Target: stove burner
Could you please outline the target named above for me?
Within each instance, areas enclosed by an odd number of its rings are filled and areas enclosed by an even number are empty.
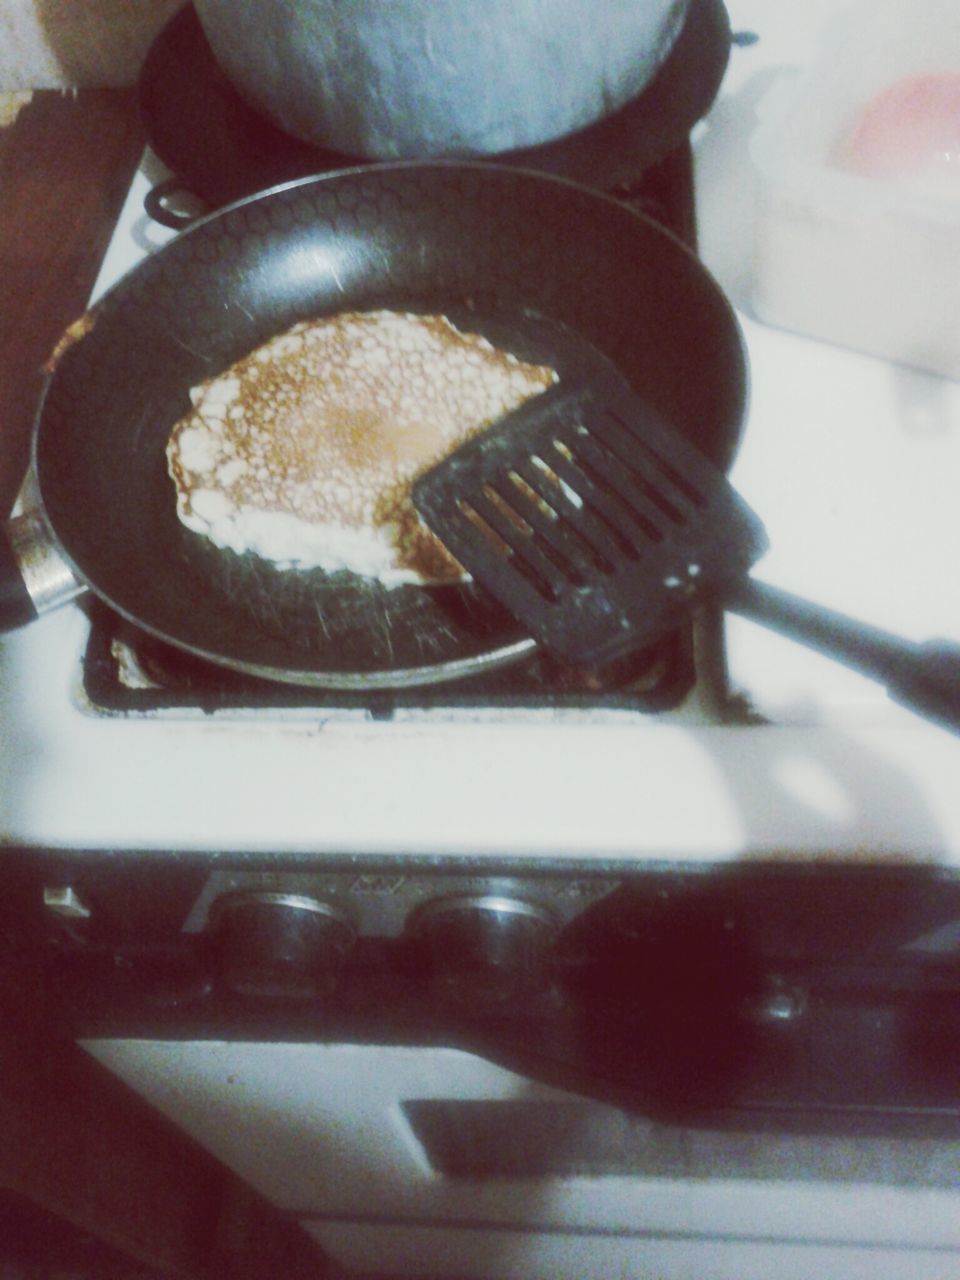
[[[374,719],[388,719],[399,709],[462,711],[485,709],[599,709],[653,713],[675,709],[688,696],[696,680],[691,630],[686,628],[644,650],[601,668],[573,669],[540,652],[510,666],[458,681],[401,690],[334,691],[277,683],[222,668],[178,650],[136,629],[94,598],[86,605],[92,624],[82,664],[83,691],[92,708],[106,713],[148,714],[162,711],[193,710],[202,712],[261,711],[280,713],[312,708],[330,712],[359,711]]]

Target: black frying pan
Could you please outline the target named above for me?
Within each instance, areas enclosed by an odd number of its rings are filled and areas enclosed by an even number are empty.
[[[244,200],[198,223],[146,260],[101,300],[92,330],[63,355],[47,386],[35,430],[34,464],[42,505],[59,552],[85,584],[123,616],[169,643],[229,667],[279,680],[330,688],[395,687],[462,677],[527,655],[535,645],[500,608],[472,586],[387,588],[346,573],[282,572],[257,559],[220,550],[179,524],[164,450],[172,425],[189,407],[188,390],[298,320],[350,309],[395,308],[445,313],[526,359],[551,360],[563,378],[582,371],[583,352],[593,350],[613,360],[638,390],[721,466],[728,466],[738,439],[745,396],[745,359],[738,326],[726,298],[692,254],[667,231],[610,198],[561,179],[510,168],[442,162],[375,166],[302,180]],[[7,566],[0,576],[0,617],[19,612],[8,603],[24,590]]]

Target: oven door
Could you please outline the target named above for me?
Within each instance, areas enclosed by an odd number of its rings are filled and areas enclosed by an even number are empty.
[[[928,1139],[810,1136],[689,1127],[662,1123],[526,1079],[471,1053],[444,1047],[211,1040],[94,1039],[84,1043],[93,1055],[279,1207],[298,1219],[339,1265],[380,1275],[596,1280],[759,1280],[801,1278],[940,1280],[960,1273],[960,1218],[956,1213],[957,1145]]]

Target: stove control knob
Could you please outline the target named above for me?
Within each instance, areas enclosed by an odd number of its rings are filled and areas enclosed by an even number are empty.
[[[425,945],[438,995],[482,1007],[498,1007],[519,998],[530,997],[544,992],[548,987],[550,952],[556,928],[550,913],[538,905],[507,895],[484,893],[432,900],[417,909],[408,922],[408,931]]]
[[[333,905],[312,897],[289,893],[246,891],[226,895],[213,904],[211,916],[221,979],[229,990],[242,995],[281,999],[308,999],[328,996],[335,986],[344,957],[355,940],[355,930],[344,914]]]

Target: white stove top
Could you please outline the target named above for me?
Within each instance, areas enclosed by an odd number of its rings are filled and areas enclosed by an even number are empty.
[[[887,857],[960,864],[960,740],[890,704],[881,688],[790,642],[734,617],[727,623],[732,680],[770,724],[718,727],[692,715],[602,717],[568,713],[452,718],[427,714],[386,722],[301,716],[291,721],[97,719],[76,700],[85,617],[70,606],[0,642],[0,840],[80,849],[99,847],[426,853],[718,860],[765,856]],[[960,638],[960,595],[955,586],[960,534],[960,384],[764,327],[750,317],[744,291],[749,267],[751,199],[747,146],[759,98],[778,72],[802,64],[831,0],[801,6],[729,0],[732,27],[759,32],[758,45],[734,49],[721,94],[695,138],[702,256],[738,308],[750,355],[752,390],[744,442],[732,479],[766,522],[772,547],[757,576],[912,639]],[[148,157],[133,185],[95,293],[172,234],[147,221],[141,203],[157,165]]]

